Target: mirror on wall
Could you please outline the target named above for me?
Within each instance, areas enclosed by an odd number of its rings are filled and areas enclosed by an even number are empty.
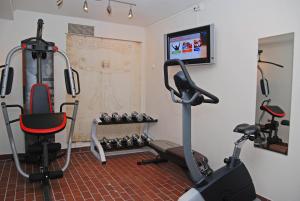
[[[292,84],[294,45],[294,32],[280,35],[258,39],[257,82],[256,115],[255,121],[260,128],[260,137],[255,140],[254,146],[287,155],[288,154],[288,150],[290,123],[291,99],[292,91]]]

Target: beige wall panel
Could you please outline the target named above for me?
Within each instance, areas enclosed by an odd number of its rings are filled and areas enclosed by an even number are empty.
[[[67,51],[72,67],[78,71],[80,75],[81,89],[79,110],[76,129],[74,135],[75,141],[89,141],[89,134],[92,121],[95,117],[99,117],[101,112],[106,112],[108,113],[117,112],[121,114],[125,112],[140,111],[141,107],[141,79],[140,75],[142,51],[141,43],[137,42],[102,38],[74,35],[69,34],[67,37]],[[141,128],[137,125],[116,125],[112,126],[99,126],[97,131],[99,138],[105,136],[109,138],[119,137],[139,132]]]

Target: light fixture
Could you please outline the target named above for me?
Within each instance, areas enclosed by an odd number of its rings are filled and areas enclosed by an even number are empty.
[[[132,7],[135,6],[136,6],[136,4],[129,2],[117,0],[107,0],[109,1],[108,4],[109,2],[107,9],[107,13],[110,15],[112,12],[112,8],[110,4],[112,2],[125,5],[129,5],[130,7],[128,15],[128,18],[131,19],[134,17],[133,12],[133,11]]]
[[[133,18],[133,14],[132,7],[130,5],[129,15],[128,13],[128,18],[131,19]]]
[[[88,12],[88,5],[87,0],[84,0],[83,9],[85,12]]]
[[[57,0],[56,2],[58,7],[60,7],[58,8],[62,7],[63,3],[63,0]]]
[[[111,15],[112,13],[112,8],[111,7],[110,0],[108,2],[107,11],[108,15]]]
[[[129,5],[130,7],[128,15],[128,18],[131,19],[135,16],[133,15],[133,11],[132,7],[134,6],[138,6],[134,3],[128,2],[127,1],[117,0],[108,0],[108,5],[106,9],[106,10],[109,16],[110,15],[112,14],[112,9],[111,2],[112,2],[125,5]],[[87,0],[84,0],[83,9],[84,12],[88,12],[88,4]],[[63,5],[63,1],[65,0],[56,0],[56,4],[58,8],[61,8]],[[104,1],[102,0],[93,0],[96,1]]]

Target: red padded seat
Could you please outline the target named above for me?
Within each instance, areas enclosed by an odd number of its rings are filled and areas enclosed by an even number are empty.
[[[20,115],[20,126],[23,131],[28,134],[35,135],[46,135],[53,134],[62,130],[65,128],[67,121],[66,113],[43,113],[41,114],[36,114]]]
[[[264,105],[263,105],[259,108],[261,108],[261,110],[268,112],[270,115],[281,118],[285,116],[285,112],[278,106]]]

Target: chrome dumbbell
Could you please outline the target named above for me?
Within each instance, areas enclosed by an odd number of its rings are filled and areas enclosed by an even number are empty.
[[[132,147],[134,145],[133,142],[133,138],[128,136],[124,137],[124,138],[126,141],[126,146],[128,147]]]
[[[133,137],[133,141],[135,145],[140,147],[143,146],[144,146],[144,141],[143,140],[139,135],[135,134],[131,137]]]
[[[109,141],[113,149],[117,148],[117,140],[115,139],[110,139]]]
[[[122,116],[122,120],[124,121],[131,122],[132,121],[132,117],[130,116],[126,113],[125,112]]]
[[[105,150],[109,150],[112,149],[112,145],[110,141],[109,139],[108,141],[108,139],[104,137],[104,138],[101,139],[100,142],[103,147]]]
[[[105,147],[105,143],[103,139],[102,139],[98,141],[100,142],[100,143],[103,148]]]
[[[143,113],[142,116],[143,116],[143,120],[146,121],[151,121],[154,119],[145,113]]]
[[[120,115],[116,112],[114,112],[113,114],[112,112],[112,116],[111,120],[116,122],[120,122],[122,119]]]
[[[127,147],[127,141],[126,137],[122,137],[124,138],[121,138],[121,142],[124,149],[125,148]]]
[[[116,148],[119,149],[123,148],[123,139],[121,138],[117,138],[116,141]]]
[[[101,121],[107,122],[111,122],[112,119],[111,118],[108,114],[109,113],[101,113],[100,117]]]
[[[137,112],[133,111],[135,112],[132,112],[131,116],[134,121],[141,122],[144,120],[143,116]]]
[[[150,139],[146,134],[142,134],[144,135],[141,135],[141,137],[145,144],[149,145],[152,140],[151,141],[151,137]]]

